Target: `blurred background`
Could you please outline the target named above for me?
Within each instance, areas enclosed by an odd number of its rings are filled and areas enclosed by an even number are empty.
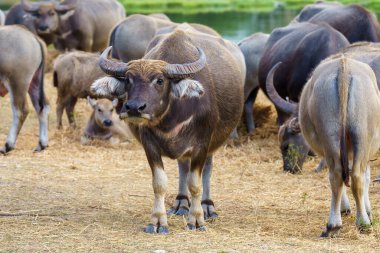
[[[315,2],[314,0],[119,0],[125,7],[128,15],[135,13],[142,13],[147,14],[161,12],[166,14],[170,17],[172,21],[181,23],[186,22],[199,23],[207,25],[215,29],[227,39],[237,42],[250,35],[256,32],[262,32],[269,33],[276,27],[286,26],[292,18],[301,10],[304,5]],[[380,0],[341,0],[334,2],[349,3],[357,3],[375,12],[379,19],[380,13]],[[16,0],[0,0],[0,9],[6,10],[13,4],[20,1]]]

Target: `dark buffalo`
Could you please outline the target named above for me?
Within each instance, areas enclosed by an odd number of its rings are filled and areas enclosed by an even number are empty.
[[[213,154],[224,142],[238,123],[243,107],[243,86],[245,73],[241,72],[240,61],[244,61],[243,55],[236,56],[240,50],[236,45],[234,50],[221,38],[194,31],[186,31],[177,29],[171,33],[161,35],[152,48],[141,60],[135,60],[128,63],[117,62],[106,59],[109,49],[104,52],[100,61],[101,68],[108,74],[112,76],[101,79],[93,84],[93,90],[100,95],[111,95],[118,97],[128,93],[128,100],[124,102],[120,112],[120,117],[128,121],[133,134],[144,147],[153,176],[153,187],[155,195],[154,205],[150,223],[146,228],[147,233],[168,233],[167,217],[164,200],[167,189],[168,180],[163,166],[162,155],[178,160],[180,175],[179,192],[175,206],[179,210],[189,210],[189,191],[191,195],[191,203],[189,214],[188,228],[192,230],[198,228],[205,230],[204,217],[214,217],[215,213],[214,205],[210,195],[210,178]],[[202,196],[201,182],[203,176],[203,194]]]
[[[361,6],[354,4],[348,5],[344,5],[337,3],[319,2],[305,6],[298,16],[293,21],[299,22],[322,23],[326,23],[342,33],[348,40],[351,43],[362,41],[379,42],[380,40],[380,27],[377,18],[374,13],[371,12]]]
[[[124,62],[139,59],[143,57],[148,46],[151,41],[158,32],[165,33],[172,31],[178,24],[174,23],[168,19],[163,18],[162,15],[155,14],[151,15],[146,15],[136,14],[128,17],[114,28],[111,35],[109,45],[113,47],[112,54],[113,58],[122,60]],[[217,32],[206,26],[199,24],[191,24],[191,26],[198,30],[212,35],[219,36]]]
[[[305,22],[301,23],[292,23],[285,27],[276,29],[272,32],[266,45],[264,53],[260,61],[259,68],[259,80],[260,86],[267,95],[266,80],[269,72],[276,63],[282,62],[281,66],[276,71],[273,78],[273,82],[275,89],[282,98],[288,98],[293,101],[298,102],[302,89],[306,82],[311,72],[321,61],[329,56],[338,52],[349,44],[346,38],[339,32],[327,25],[313,24]],[[303,142],[299,142],[302,138],[298,127],[293,126],[292,121],[288,121],[280,128],[279,137],[284,164],[284,170],[294,172],[301,168],[305,157],[303,153],[308,148],[304,147]],[[275,103],[276,108],[278,115],[278,122],[281,126],[292,112],[288,111],[283,111],[281,106]],[[296,147],[303,147],[298,150]]]
[[[30,14],[33,18],[34,28],[39,36],[54,35],[54,44],[57,49],[61,51],[74,49],[91,52],[101,51],[107,46],[108,38],[113,27],[119,22],[125,18],[125,11],[123,6],[115,0],[66,0],[62,2],[52,1],[38,2],[30,3],[25,0],[21,0],[21,5],[24,11]]]

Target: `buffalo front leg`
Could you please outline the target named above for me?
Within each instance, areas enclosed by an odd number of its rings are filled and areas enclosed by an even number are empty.
[[[187,215],[189,211],[190,206],[189,193],[187,185],[187,176],[189,171],[190,165],[190,160],[178,160],[179,176],[179,189],[178,194],[175,201],[173,205],[168,211],[168,215],[173,215],[173,214],[182,216],[183,215]]]
[[[191,204],[189,213],[188,218],[188,223],[187,227],[191,230],[198,228],[205,232],[206,228],[204,221],[204,216],[201,201],[202,182],[201,180],[202,172],[207,156],[207,148],[198,150],[198,152],[194,152],[191,160],[191,164],[187,179],[187,183],[191,196]]]
[[[255,126],[253,114],[253,103],[255,102],[258,92],[259,89],[258,88],[254,90],[253,90],[249,96],[248,97],[244,104],[244,110],[246,121],[247,129],[247,133],[250,135],[254,134]]]
[[[214,203],[211,198],[210,184],[211,174],[212,174],[213,158],[212,156],[208,156],[206,160],[203,170],[202,177],[203,191],[202,196],[202,200],[201,204],[203,209],[204,217],[204,219],[214,219],[218,217],[217,212],[216,214]]]
[[[157,153],[157,149],[145,143],[144,147],[147,157],[152,173],[152,183],[154,194],[154,201],[153,208],[151,216],[151,222],[146,226],[145,231],[147,233],[152,233],[167,234],[169,233],[167,220],[167,216],[164,202],[168,183],[168,179],[163,166],[162,160],[160,154]]]
[[[76,124],[75,120],[74,109],[78,99],[75,97],[71,96],[67,101],[65,107],[67,116],[69,123],[72,128],[76,128]]]

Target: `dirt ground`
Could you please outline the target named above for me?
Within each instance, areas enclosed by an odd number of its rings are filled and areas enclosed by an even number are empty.
[[[318,158],[309,158],[301,175],[294,175],[282,172],[282,162],[277,141],[274,109],[261,93],[259,96],[255,113],[257,119],[258,129],[252,138],[247,136],[244,127],[239,127],[240,145],[236,147],[223,147],[216,153],[212,181],[212,191],[219,218],[211,223],[207,223],[208,232],[192,232],[184,230],[186,222],[184,217],[169,217],[170,234],[166,236],[145,234],[143,228],[149,222],[153,199],[150,170],[142,147],[134,141],[130,143],[113,145],[103,142],[96,142],[88,146],[83,146],[79,143],[81,132],[90,113],[90,107],[82,99],[76,108],[76,113],[79,129],[73,131],[68,128],[66,120],[64,130],[56,130],[55,102],[56,92],[51,83],[51,74],[46,74],[46,89],[51,105],[49,133],[50,140],[48,149],[41,153],[32,152],[38,141],[38,122],[35,112],[31,111],[19,136],[15,151],[4,157],[0,157],[0,252],[152,252],[159,249],[171,252],[380,252],[380,184],[373,183],[370,190],[374,219],[372,234],[360,234],[355,228],[355,213],[343,218],[343,228],[338,238],[322,239],[318,237],[325,227],[329,213],[330,191],[326,170],[318,174],[313,171],[318,162]],[[176,196],[178,180],[176,161],[164,159],[165,166],[169,179],[169,187],[165,205],[169,208]],[[9,96],[0,99],[0,141],[4,143],[11,123]],[[380,172],[378,156],[372,160],[372,179]],[[353,211],[355,207],[351,192],[350,195]]]

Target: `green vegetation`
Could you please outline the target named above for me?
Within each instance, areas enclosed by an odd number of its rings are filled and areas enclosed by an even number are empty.
[[[119,0],[125,7],[128,13],[150,13],[154,12],[177,13],[188,13],[186,14],[195,13],[220,12],[232,11],[255,12],[268,12],[273,10],[277,7],[292,10],[299,10],[306,4],[316,2],[313,0],[137,0]],[[339,0],[343,3],[357,3],[374,10],[380,10],[380,0]]]
[[[252,12],[267,12],[271,11],[277,7],[293,10],[299,10],[306,4],[316,2],[313,0],[119,0],[125,7],[128,13],[151,13],[155,12],[176,13],[184,13],[189,14],[196,13],[219,12],[233,11]],[[380,9],[380,0],[341,0],[338,2],[347,3],[357,3],[375,11]],[[19,2],[18,0],[1,0],[0,8],[5,9],[14,3]]]

